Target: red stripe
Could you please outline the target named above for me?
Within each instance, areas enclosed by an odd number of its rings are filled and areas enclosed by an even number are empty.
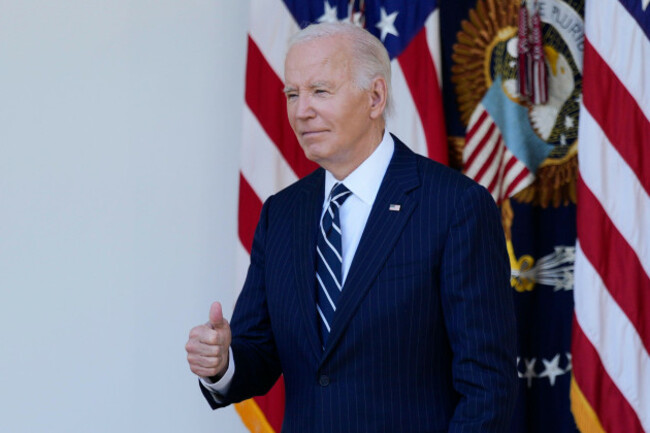
[[[283,92],[283,83],[270,66],[250,35],[248,41],[248,50],[245,99],[248,106],[254,114],[267,134],[275,144],[282,155],[298,177],[302,178],[319,166],[306,158],[288,121],[285,108],[286,104]]]
[[[500,149],[499,145],[501,140],[500,141],[500,137],[496,142],[486,161],[483,164],[474,178],[478,182],[480,183],[484,174],[492,164],[496,156]],[[498,171],[495,176],[495,178],[498,174]]]
[[[240,172],[239,200],[238,213],[238,228],[239,238],[250,256],[254,234],[261,211],[262,207],[262,203],[254,191],[244,177]]]
[[[265,415],[267,420],[275,432],[281,432],[285,406],[285,387],[282,375],[268,393],[263,396],[258,396],[253,398],[254,400]]]
[[[492,180],[487,188],[489,192],[493,194],[496,188],[497,182],[501,182],[502,178],[503,170],[503,157],[504,145],[501,137],[497,143],[497,149],[501,150],[498,163],[499,166]],[[497,201],[499,201],[501,197],[497,197]]]
[[[642,433],[643,429],[637,415],[605,370],[596,350],[584,334],[574,315],[572,338],[572,363],[575,367],[573,373],[576,381],[585,397],[598,416],[605,431],[612,433]]]
[[[448,164],[448,151],[441,94],[437,74],[426,39],[426,31],[424,27],[411,41],[407,47],[398,58],[399,63],[409,88],[415,105],[419,113],[421,122],[427,142],[428,157],[446,165]]]
[[[511,155],[506,164],[504,168],[504,177],[506,177],[510,170],[516,163],[518,161],[514,155]]]
[[[585,39],[584,69],[583,84],[583,100],[586,108],[600,126],[609,140],[636,175],[648,194],[650,194],[650,135],[650,123],[643,113],[636,101],[603,59],[599,55],[590,43]],[[634,91],[639,89],[629,89]]]
[[[524,179],[530,172],[525,166],[522,170],[512,182],[508,186],[508,187],[504,196],[505,198],[509,197],[514,190]]]
[[[578,176],[577,185],[578,198],[577,217],[577,227],[578,237],[584,254],[600,276],[608,290],[617,303],[631,322],[639,335],[647,351],[650,352],[650,316],[646,313],[650,312],[650,279],[644,270],[638,257],[613,224],[596,198],[584,183]]]
[[[476,133],[477,130],[481,127],[488,115],[487,111],[483,110],[479,118],[472,126],[466,135],[467,141],[470,141]]]
[[[486,142],[491,138],[494,131],[496,127],[496,124],[492,122],[489,127],[487,131],[473,151],[468,158],[463,167],[464,171],[467,171],[473,164],[475,159],[482,150]]]

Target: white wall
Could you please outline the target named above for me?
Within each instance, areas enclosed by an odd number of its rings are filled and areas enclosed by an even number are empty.
[[[186,364],[184,346],[190,327],[207,320],[210,301],[221,299],[229,313],[233,306],[236,233],[236,202],[248,1],[216,0],[0,0],[0,432],[245,432],[233,408],[212,412],[201,396],[196,381]]]

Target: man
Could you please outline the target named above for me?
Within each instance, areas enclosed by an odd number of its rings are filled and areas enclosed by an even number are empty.
[[[417,155],[385,130],[384,112],[390,99],[390,60],[381,43],[366,31],[349,24],[320,24],[305,28],[292,39],[285,63],[285,89],[289,120],[307,157],[323,167],[268,199],[263,207],[253,243],[250,268],[229,327],[217,302],[210,308],[210,322],[193,329],[186,347],[191,370],[201,377],[202,390],[213,409],[267,392],[281,373],[285,375],[286,403],[283,432],[492,432],[507,431],[514,404],[516,383],[514,314],[509,286],[509,267],[497,208],[488,192],[459,173]]]

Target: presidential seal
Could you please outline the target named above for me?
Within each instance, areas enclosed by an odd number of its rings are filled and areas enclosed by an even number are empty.
[[[546,276],[555,288],[572,285],[572,279],[567,277],[572,270],[571,254],[556,251],[548,257],[540,258],[537,264],[529,253],[517,258],[513,247],[511,231],[514,215],[510,200],[546,208],[550,206],[557,207],[576,202],[577,150],[577,131],[582,82],[582,65],[584,34],[584,22],[579,12],[585,8],[582,0],[528,0],[522,4],[520,0],[479,0],[461,25],[453,51],[452,82],[455,88],[461,119],[466,128],[465,140],[455,140],[456,148],[453,152],[461,156],[463,172],[487,188],[501,208],[503,225],[511,262],[513,287],[520,292],[529,291]],[[522,60],[522,51],[536,50],[537,70],[534,62]],[[526,88],[522,84],[523,74],[533,78]],[[533,36],[527,33],[532,24]],[[536,90],[544,94],[531,95]]]
[[[455,86],[461,119],[468,129],[465,142],[457,142],[462,148],[463,171],[489,189],[500,204],[512,197],[516,200],[544,207],[576,202],[575,183],[577,168],[577,133],[581,86],[584,31],[583,20],[578,11],[584,8],[580,1],[537,0],[536,11],[541,21],[542,44],[547,78],[548,97],[544,103],[535,103],[521,95],[518,83],[518,49],[520,41],[520,0],[478,0],[476,8],[470,11],[468,19],[463,21],[453,49],[452,81]]]

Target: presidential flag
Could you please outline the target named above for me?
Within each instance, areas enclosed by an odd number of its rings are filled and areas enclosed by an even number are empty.
[[[243,285],[255,227],[264,201],[273,194],[314,170],[316,165],[305,158],[287,119],[285,98],[283,94],[284,58],[289,37],[310,23],[348,21],[364,27],[382,41],[388,50],[392,64],[392,84],[395,113],[387,119],[387,127],[415,151],[443,163],[447,163],[447,148],[441,96],[439,14],[436,0],[252,0],[248,40],[239,199],[238,287]],[[284,386],[281,378],[268,394],[236,405],[237,410],[248,428],[255,432],[280,432],[284,409]]]
[[[445,114],[452,147],[451,164],[487,188],[500,208],[511,267],[511,285],[517,315],[518,341],[517,365],[520,381],[517,405],[511,432],[576,432],[576,427],[570,409],[569,390],[573,365],[571,351],[571,328],[573,313],[573,286],[576,230],[575,215],[579,103],[581,98],[584,20],[583,16],[584,2],[580,0],[456,0],[441,3],[441,23]]]
[[[571,384],[571,405],[579,428],[585,432],[650,432],[650,121],[650,0],[587,0],[585,7],[586,36],[584,42],[584,88],[580,114],[578,202],[577,222],[578,226],[575,272],[575,315],[572,346],[574,378]]]

